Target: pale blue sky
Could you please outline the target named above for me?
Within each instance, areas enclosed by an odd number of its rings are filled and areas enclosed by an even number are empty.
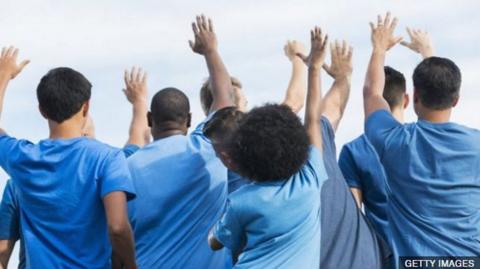
[[[70,66],[82,72],[93,82],[92,115],[96,124],[98,139],[120,147],[126,140],[131,109],[121,93],[123,69],[135,65],[143,66],[149,73],[150,94],[166,86],[175,86],[185,91],[190,96],[195,124],[202,119],[198,96],[198,90],[207,73],[203,59],[190,51],[187,41],[192,37],[190,23],[196,14],[203,12],[213,18],[218,35],[220,51],[231,74],[237,76],[242,82],[251,107],[270,101],[281,101],[289,78],[290,66],[282,50],[287,39],[296,39],[308,44],[308,30],[317,23],[334,38],[347,40],[354,46],[354,69],[352,91],[345,115],[337,134],[338,147],[361,134],[363,127],[361,89],[370,51],[369,20],[375,20],[377,14],[389,10],[400,19],[397,33],[406,37],[405,26],[419,27],[430,32],[438,54],[452,59],[462,68],[463,82],[460,102],[453,115],[453,120],[480,129],[480,118],[477,109],[480,102],[480,93],[477,89],[480,79],[476,72],[480,63],[480,55],[477,51],[480,40],[479,2],[474,0],[452,1],[441,0],[355,1],[336,0],[316,1],[145,1],[61,1],[45,0],[39,1],[3,0],[0,12],[0,46],[15,45],[21,49],[21,58],[28,57],[32,62],[16,80],[11,83],[7,93],[1,124],[11,135],[36,141],[48,136],[46,123],[37,111],[35,90],[40,77],[54,66]],[[412,89],[411,74],[420,57],[399,46],[389,53],[387,63],[405,73],[410,94]],[[0,176],[0,192],[4,187],[6,177],[2,172]],[[409,122],[415,118],[410,106],[407,116]],[[324,78],[323,89],[327,90],[331,81]],[[18,261],[14,253],[12,266]]]

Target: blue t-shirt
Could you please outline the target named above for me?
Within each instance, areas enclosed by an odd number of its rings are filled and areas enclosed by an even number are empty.
[[[5,187],[3,194],[2,199],[0,206],[0,240],[14,240],[16,241],[21,239],[20,224],[20,211],[18,202],[17,198],[17,191],[12,181],[8,180]],[[26,263],[24,251],[23,240],[20,241],[19,263],[18,268],[21,269],[26,268]]]
[[[16,195],[20,209],[21,234],[24,242],[27,268],[110,268],[111,248],[108,235],[105,211],[102,198],[113,191],[125,191],[129,200],[135,196],[125,157],[121,151],[85,137],[62,140],[43,140],[37,144],[3,135],[0,139],[0,166],[11,176],[17,190]]]
[[[366,135],[375,148],[384,167],[387,176],[388,200],[388,215],[394,251],[397,256],[480,256],[480,131],[452,123],[433,123],[421,120],[415,123],[401,125],[387,110],[379,110],[370,115],[365,124]]]
[[[320,151],[315,148],[311,147],[308,161],[301,170],[287,180],[283,181],[254,183],[244,186],[230,195],[226,211],[222,218],[214,227],[214,236],[226,247],[236,253],[241,252],[239,259],[234,268],[318,268],[320,255],[320,198],[318,194],[322,185],[327,177]]]
[[[323,155],[328,178],[321,190],[321,262],[320,269],[336,269],[340,268],[359,269],[375,269],[388,267],[390,263],[391,253],[388,247],[385,243],[377,234],[374,229],[366,220],[364,216],[360,211],[338,165],[336,157],[335,135],[332,126],[326,117],[322,117]]]
[[[380,234],[385,241],[389,239],[388,232],[387,205],[387,200],[385,172],[379,160],[375,150],[368,140],[365,135],[361,136],[343,146],[339,159],[339,166],[350,188],[355,188],[360,189],[362,193],[365,215],[374,227],[376,231]]]
[[[229,194],[235,191],[244,185],[249,184],[252,182],[242,177],[236,173],[230,170],[228,170],[228,192]]]
[[[129,158],[128,162],[137,194],[137,199],[129,203],[129,214],[136,241],[136,251],[139,268],[180,268],[184,269],[193,268],[224,268],[226,263],[226,256],[225,251],[214,252],[209,248],[207,240],[209,230],[220,217],[224,209],[227,195],[227,170],[216,156],[215,152],[211,143],[204,135],[202,130],[205,123],[201,123],[189,136],[176,135],[160,139],[148,145]]]
[[[18,269],[26,268],[26,261],[24,251],[25,253],[23,242],[21,239],[20,216],[20,209],[17,198],[16,189],[12,180],[8,180],[4,190],[4,192],[0,206],[0,240],[20,240],[19,258],[19,262]],[[136,145],[129,144],[122,149],[124,153],[127,158],[133,154],[141,148]]]

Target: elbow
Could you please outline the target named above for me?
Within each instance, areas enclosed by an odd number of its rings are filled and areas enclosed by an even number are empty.
[[[213,251],[221,250],[224,247],[222,243],[221,243],[210,233],[208,238],[208,242],[210,247]]]
[[[109,224],[108,227],[109,234],[112,239],[115,239],[127,237],[127,236],[131,231],[130,227],[128,223],[115,223],[113,224]]]

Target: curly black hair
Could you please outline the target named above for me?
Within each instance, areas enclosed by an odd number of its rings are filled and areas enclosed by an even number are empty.
[[[236,166],[240,175],[254,181],[262,182],[286,180],[299,171],[306,162],[308,157],[308,151],[310,143],[309,138],[305,129],[297,115],[287,105],[268,104],[264,106],[255,108],[245,115],[240,124],[237,131],[233,134],[230,140],[229,150],[229,154]]]

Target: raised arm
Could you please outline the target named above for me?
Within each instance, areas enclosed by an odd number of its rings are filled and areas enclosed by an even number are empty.
[[[142,69],[131,68],[133,69],[129,72],[127,69],[124,74],[125,88],[123,91],[127,99],[132,105],[133,113],[129,131],[129,137],[126,145],[135,145],[142,147],[150,142],[150,130],[147,119],[148,107],[147,100],[148,96],[147,81],[147,73],[142,71]]]
[[[402,41],[400,44],[410,49],[415,52],[420,54],[424,59],[434,56],[434,50],[432,41],[428,32],[423,30],[415,29],[411,29],[407,27],[407,32],[410,38],[411,42]]]
[[[9,260],[11,256],[12,252],[16,242],[16,240],[0,240],[0,269],[7,269],[8,267]]]
[[[320,119],[320,108],[322,100],[320,72],[325,59],[328,36],[323,36],[320,27],[315,27],[311,32],[311,50],[309,56],[307,57],[301,54],[296,54],[304,60],[308,67],[308,85],[305,115],[305,127],[309,135],[311,144],[322,150],[322,137]]]
[[[345,40],[341,45],[338,41],[330,45],[331,51],[331,65],[324,64],[323,67],[326,71],[334,80],[334,81],[330,89],[323,99],[322,109],[321,114],[328,118],[334,130],[336,130],[342,117],[349,97],[351,85],[352,63],[352,54],[353,50],[351,46],[349,46]]]
[[[13,47],[5,48],[5,46],[2,50],[0,57],[0,119],[3,111],[3,106],[6,89],[10,80],[14,79],[23,69],[29,62],[29,60],[25,60],[18,64],[17,61],[19,50]],[[5,132],[0,128],[0,134]]]
[[[377,24],[370,23],[372,33],[371,34],[371,38],[373,49],[369,64],[367,71],[363,92],[364,102],[365,120],[368,119],[369,115],[378,110],[383,109],[390,111],[389,105],[383,97],[383,90],[385,82],[384,65],[386,53],[388,50],[400,42],[403,38],[394,36],[394,31],[398,22],[397,18],[390,19],[392,18],[389,12],[384,18],[378,14]]]
[[[297,41],[288,41],[284,48],[285,55],[287,56],[290,61],[292,65],[292,71],[291,76],[286,93],[285,99],[283,103],[288,106],[296,113],[297,113],[303,108],[305,100],[306,90],[306,67],[302,60],[297,55],[298,53],[302,54],[306,54],[306,50],[303,44]]]
[[[217,46],[217,41],[213,26],[211,19],[207,19],[204,15],[196,17],[196,22],[191,23],[195,39],[189,42],[191,48],[194,52],[204,56],[206,61],[211,81],[211,86],[213,98],[212,105],[209,112],[216,111],[225,107],[234,106],[232,98],[232,88],[230,76],[219,54]]]

